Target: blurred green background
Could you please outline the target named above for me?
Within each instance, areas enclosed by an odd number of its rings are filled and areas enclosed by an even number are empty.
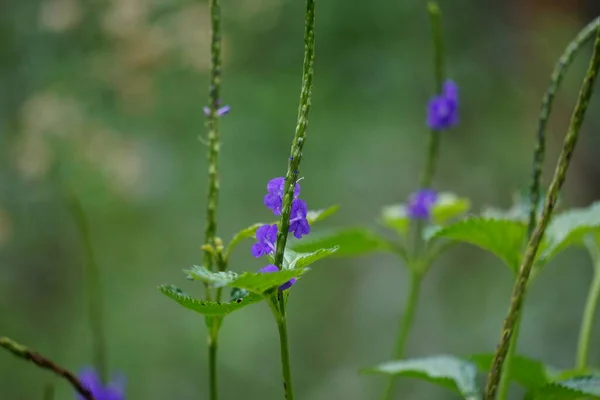
[[[185,282],[182,269],[201,262],[206,190],[206,147],[197,139],[205,134],[202,107],[207,103],[209,34],[207,2],[192,0],[4,0],[0,8],[0,333],[27,344],[75,371],[92,362],[91,341],[87,324],[81,237],[63,199],[54,168],[60,161],[60,176],[80,197],[90,223],[92,241],[102,273],[111,371],[126,373],[128,400],[202,399],[207,397],[206,329],[202,317],[179,307],[156,291],[157,284],[173,283],[198,296],[201,286]],[[425,148],[424,106],[434,87],[429,27],[425,1],[326,1],[317,2],[317,51],[313,106],[301,174],[303,197],[313,210],[340,203],[341,210],[314,230],[357,225],[375,226],[381,206],[403,201],[416,186]],[[536,120],[541,96],[558,55],[579,29],[600,12],[597,1],[510,1],[442,0],[450,75],[461,85],[461,125],[444,136],[435,187],[472,197],[475,213],[486,205],[509,206],[513,192],[528,184]],[[222,120],[221,195],[218,233],[227,241],[237,229],[270,217],[262,202],[267,180],[284,173],[294,130],[300,84],[304,4],[301,0],[223,0],[224,51],[223,100],[234,110]],[[356,370],[388,359],[407,288],[407,273],[391,255],[322,261],[293,291],[289,307],[293,370],[298,399],[376,399],[384,380],[376,376],[359,377]],[[495,258],[465,244],[446,254],[427,276],[407,356],[447,353],[463,355],[494,350],[510,294],[511,273]],[[519,351],[558,367],[572,367],[581,313],[591,273],[590,261],[581,251],[569,250],[549,266],[529,292]],[[219,370],[222,399],[276,399],[282,397],[276,327],[264,303],[227,317],[222,331]],[[600,103],[594,99],[565,189],[564,204],[584,206],[600,196]],[[43,385],[54,377],[0,352],[0,400],[40,400]],[[573,66],[558,97],[549,133],[548,172],[553,168],[589,53]],[[398,399],[454,398],[452,394],[420,382],[401,380]],[[249,255],[250,240],[237,250],[231,268],[254,271],[263,264]],[[57,400],[74,398],[67,384],[57,381]],[[590,361],[600,365],[600,340],[594,340]]]

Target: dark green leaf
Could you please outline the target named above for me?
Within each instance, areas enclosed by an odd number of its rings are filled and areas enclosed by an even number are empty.
[[[221,303],[198,300],[193,298],[175,286],[169,285],[163,285],[158,287],[161,292],[185,308],[195,311],[206,316],[223,316],[249,305],[263,300],[263,297],[257,294],[250,294],[240,299],[229,302],[219,302]]]
[[[516,355],[512,358],[510,372],[511,372],[510,379],[517,382],[529,390],[536,389],[546,384],[550,381],[556,370],[543,364],[542,362],[519,355]],[[469,357],[469,360],[473,362],[481,371],[487,373],[491,367],[494,354],[488,353],[486,354],[476,354]]]
[[[397,251],[392,243],[386,239],[367,229],[363,228],[350,228],[352,229],[339,230],[324,234],[316,234],[312,237],[309,237],[292,245],[292,249],[297,252],[308,253],[315,252],[324,248],[332,248],[339,247],[335,254],[336,257],[358,256],[375,252],[392,252]]]
[[[229,286],[247,290],[250,292],[258,294],[262,294],[272,289],[280,286],[287,282],[292,278],[300,276],[309,271],[308,267],[303,269],[286,270],[270,273],[246,273],[239,275],[237,279],[229,283]]]
[[[286,249],[284,255],[284,269],[299,269],[304,268],[326,257],[333,255],[338,249],[338,247],[333,247],[331,248],[324,248],[308,253],[299,253],[294,251],[290,249]]]
[[[533,400],[569,400],[600,399],[600,376],[591,375],[587,375],[549,383],[536,391],[528,393],[527,398]]]
[[[471,204],[469,199],[465,198],[461,198],[452,193],[444,192],[446,193],[440,193],[437,201],[432,210],[432,221],[438,225],[444,225],[449,220],[464,214],[470,209]]]
[[[211,286],[216,288],[226,286],[237,278],[238,274],[232,271],[214,272],[209,271],[207,268],[199,266],[194,266],[188,270],[184,270],[188,275],[190,279],[202,281],[207,283]]]
[[[491,252],[497,256],[503,261],[516,273],[518,270],[522,255],[522,251],[527,233],[527,228],[526,223],[512,220],[507,220],[493,219],[478,217],[469,217],[465,219],[447,226],[439,230],[433,235],[432,239],[445,238],[469,243]]]
[[[387,362],[371,368],[364,369],[362,373],[370,373],[409,377],[426,380],[432,383],[448,388],[457,392],[467,399],[477,399],[479,391],[476,381],[477,373],[477,368],[473,363],[448,355],[441,355],[439,356],[393,361]]]

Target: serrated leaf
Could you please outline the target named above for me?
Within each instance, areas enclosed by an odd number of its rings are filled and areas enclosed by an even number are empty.
[[[400,360],[387,362],[374,367],[364,369],[362,373],[370,373],[409,377],[425,380],[452,390],[456,391],[464,397],[470,399],[474,399],[478,398],[479,389],[476,382],[477,374],[477,368],[473,363],[448,355],[439,355],[430,357]]]
[[[211,286],[217,288],[226,286],[237,278],[238,274],[232,271],[213,272],[204,267],[198,266],[194,266],[188,270],[184,270],[185,273],[187,273],[190,279],[202,281],[207,283]]]
[[[555,382],[551,382],[535,391],[528,394],[527,398],[533,400],[569,400],[600,399],[600,376],[592,375],[586,375]]]
[[[292,249],[297,252],[308,253],[315,252],[321,249],[339,247],[335,254],[336,257],[342,257],[363,255],[375,252],[392,252],[397,251],[392,242],[365,228],[350,228],[326,233],[316,234],[292,245]]]
[[[317,250],[313,252],[305,253],[300,253],[290,249],[286,249],[284,255],[284,269],[293,269],[304,268],[326,257],[333,255],[338,249],[338,246],[330,248],[322,248]]]
[[[444,225],[449,220],[464,214],[471,208],[471,201],[467,198],[461,198],[452,193],[445,192],[438,195],[438,199],[434,206],[433,206],[431,214],[433,223],[440,225]]]
[[[510,379],[517,382],[526,388],[530,390],[536,389],[548,383],[553,377],[557,370],[544,364],[540,361],[518,355],[516,355],[512,358],[510,372]],[[491,369],[494,354],[488,353],[484,354],[476,354],[468,357],[478,368],[482,372],[486,373]]]
[[[397,232],[401,236],[406,235],[409,229],[410,224],[410,220],[406,212],[405,204],[401,203],[397,204],[386,206],[382,209],[380,219],[380,223],[384,226],[389,228]]]
[[[191,297],[180,289],[172,285],[162,285],[158,287],[161,292],[182,306],[190,310],[197,312],[206,316],[223,316],[240,309],[246,306],[260,301],[264,299],[262,296],[252,293],[242,298],[229,302],[215,302],[199,300]]]
[[[494,254],[498,257],[516,273],[518,270],[522,255],[522,251],[527,233],[527,228],[526,223],[513,220],[492,219],[479,217],[469,217],[438,230],[431,239],[445,238],[469,243],[488,251]]]
[[[572,245],[582,245],[585,237],[590,234],[594,234],[600,231],[600,202],[597,202],[586,208],[574,209],[562,213],[554,217],[550,222],[545,234],[545,245],[541,248],[537,263],[540,265],[544,265],[561,252]]]
[[[308,267],[303,269],[286,270],[270,273],[246,273],[239,275],[237,279],[229,283],[229,286],[247,290],[250,292],[258,294],[262,294],[272,289],[280,286],[287,282],[292,278],[296,278],[309,271]]]

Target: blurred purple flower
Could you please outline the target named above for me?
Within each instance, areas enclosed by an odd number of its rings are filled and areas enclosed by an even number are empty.
[[[290,224],[289,231],[293,233],[296,238],[301,239],[303,235],[307,235],[310,231],[310,226],[307,220],[307,213],[308,211],[306,203],[300,199],[293,200],[290,218]]]
[[[113,379],[106,387],[102,382],[97,372],[93,368],[89,367],[82,370],[79,375],[79,378],[83,386],[90,390],[95,400],[125,400],[125,380],[123,376],[119,376]],[[77,396],[77,400],[85,400],[79,393]]]
[[[276,224],[271,225],[267,224],[258,228],[256,232],[255,237],[257,241],[251,248],[251,252],[253,256],[257,258],[266,255],[270,254],[274,252],[277,239],[278,228]]]
[[[410,197],[409,201],[406,207],[407,215],[412,219],[430,219],[431,210],[437,201],[438,197],[437,193],[433,190],[429,189],[423,189],[413,193]]]
[[[269,264],[258,271],[258,272],[263,273],[268,273],[279,272],[279,271],[278,267],[272,264]],[[293,278],[279,287],[280,288],[278,289],[282,291],[288,289],[293,285],[296,283],[296,278]]]
[[[427,124],[430,129],[435,130],[442,130],[451,128],[459,122],[459,114],[458,110],[459,106],[458,89],[457,85],[452,80],[447,80],[444,84],[442,94],[434,96],[429,102],[427,106]]]
[[[272,210],[275,215],[281,215],[282,202],[285,188],[285,177],[278,177],[272,179],[268,182],[267,187],[268,194],[264,196],[264,203],[266,207]],[[298,198],[300,191],[300,186],[297,182],[294,189],[294,199]]]
[[[216,113],[217,117],[223,116],[229,113],[231,109],[230,105],[226,105],[221,107],[220,104],[220,100],[218,100],[216,106],[217,106]],[[210,111],[211,111],[210,107],[206,106],[203,109],[204,113],[207,117],[210,116]]]

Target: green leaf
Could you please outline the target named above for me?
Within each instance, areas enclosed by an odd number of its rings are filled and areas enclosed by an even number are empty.
[[[425,380],[452,390],[456,391],[464,397],[470,399],[477,399],[479,391],[476,381],[477,373],[477,368],[473,363],[448,355],[439,355],[439,356],[411,359],[400,360],[387,362],[374,367],[364,369],[362,373],[370,373],[409,377]]]
[[[546,244],[541,248],[537,263],[540,265],[544,265],[562,251],[571,246],[576,245],[583,245],[583,240],[587,235],[600,232],[600,202],[597,202],[586,208],[574,209],[562,213],[556,216],[551,220],[545,235]]]
[[[304,268],[326,257],[333,255],[338,249],[338,246],[330,248],[322,248],[310,253],[300,253],[290,249],[286,249],[284,255],[284,269],[299,269]]]
[[[526,399],[537,400],[579,400],[600,399],[600,376],[594,375],[586,375],[555,382],[551,382],[535,391],[528,393]]]
[[[468,198],[461,198],[452,193],[445,192],[439,194],[438,199],[432,210],[432,220],[435,224],[444,225],[449,220],[464,214],[470,209],[471,203]]]
[[[261,226],[268,223],[256,223],[243,229],[235,234],[227,247],[225,254],[225,259],[229,256],[235,247],[242,241],[254,237],[257,229]],[[339,209],[338,204],[325,209],[308,211],[307,216],[307,220],[311,226],[314,222],[319,222],[332,215]],[[279,220],[271,222],[270,225],[276,224],[279,225]]]
[[[548,366],[537,360],[532,359],[519,355],[515,355],[512,359],[510,371],[511,372],[510,379],[517,382],[526,388],[530,390],[536,389],[550,382],[557,370]],[[474,363],[481,372],[487,373],[491,369],[494,354],[489,353],[472,355],[468,359]]]
[[[493,219],[478,217],[469,217],[447,226],[434,233],[432,239],[445,238],[469,243],[488,251],[494,254],[503,261],[516,273],[518,270],[522,255],[522,251],[527,233],[527,228],[526,223],[510,220]]]
[[[274,288],[282,285],[287,282],[292,278],[296,278],[309,271],[308,267],[303,269],[283,270],[271,273],[251,273],[247,272],[238,276],[238,278],[228,284],[228,286],[247,290],[250,292],[258,294],[262,294]]]
[[[178,288],[172,285],[162,285],[158,287],[161,292],[185,308],[195,311],[206,316],[223,316],[249,305],[263,300],[263,297],[257,294],[250,294],[242,298],[229,302],[215,302],[198,300],[190,296]]]
[[[401,203],[387,206],[383,208],[381,214],[380,219],[380,223],[384,226],[389,228],[397,232],[401,237],[407,234],[410,224],[410,220],[406,212],[405,204]]]
[[[188,270],[184,270],[188,275],[189,279],[202,281],[207,283],[211,286],[216,288],[226,286],[237,278],[238,274],[234,272],[230,271],[217,272],[213,272],[204,267],[198,266],[194,266]]]
[[[292,245],[294,251],[305,253],[312,253],[324,248],[330,248],[339,247],[334,256],[343,257],[363,255],[375,252],[392,252],[397,251],[392,243],[388,240],[365,228],[351,228],[347,229],[339,230],[324,234],[316,234]]]

